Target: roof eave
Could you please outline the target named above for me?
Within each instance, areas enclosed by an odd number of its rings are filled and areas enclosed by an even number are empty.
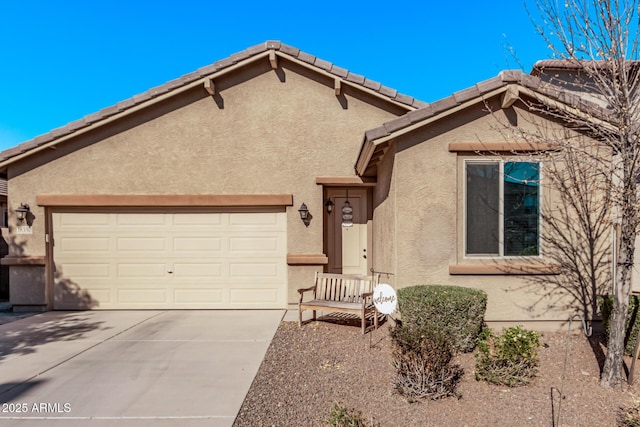
[[[511,76],[506,76],[501,87],[495,88],[445,110],[439,111],[421,120],[404,127],[382,134],[381,127],[365,132],[365,136],[361,150],[355,166],[357,175],[363,176],[372,166],[371,161],[377,151],[377,147],[389,145],[395,139],[450,116],[481,102],[485,102],[491,98],[504,94],[502,102],[502,109],[510,106],[518,99],[528,97],[536,100],[549,108],[563,110],[572,116],[591,122],[599,126],[604,126],[613,131],[614,127],[606,118],[606,110],[596,105],[588,105],[588,101],[570,98],[558,99],[548,94],[554,90],[558,91],[558,97],[567,96],[561,88],[538,87],[535,89],[524,84],[519,81],[514,81]],[[580,108],[580,102],[571,103],[574,101],[582,101],[582,105],[587,106],[593,110],[591,113]],[[420,115],[421,110],[417,110],[406,114]],[[437,102],[444,102],[456,97],[454,95]]]
[[[236,63],[219,71],[214,72],[171,90],[108,116],[62,135],[53,137],[49,142],[30,148],[19,154],[10,157],[0,162],[0,171],[5,170],[8,165],[17,161],[53,147],[68,140],[84,134],[110,123],[120,120],[147,108],[154,104],[158,103],[179,95],[196,87],[200,86],[204,87],[204,83],[212,79],[218,78],[261,59],[269,56],[269,50],[261,53]],[[69,123],[70,126],[91,116],[90,115],[77,121]],[[28,141],[23,144],[29,144],[40,137],[36,137],[34,140]],[[50,134],[56,132],[55,128]],[[148,92],[153,92],[153,88]],[[13,148],[19,148],[19,145]]]
[[[0,153],[6,156],[0,163],[0,172],[5,172],[10,164],[46,150],[66,141],[75,138],[102,126],[136,113],[152,105],[183,93],[201,85],[205,90],[211,81],[257,61],[267,59],[274,65],[274,58],[281,58],[337,81],[336,88],[345,85],[407,111],[415,110],[427,104],[416,99],[399,93],[395,90],[348,71],[316,57],[305,53],[294,47],[275,41],[269,41],[252,47],[159,86],[125,100],[25,142]]]
[[[490,98],[497,96],[506,91],[509,85],[504,86],[486,93],[478,96],[472,99],[456,105],[444,111],[436,113],[420,121],[413,123],[408,126],[401,128],[380,137],[369,139],[365,133],[363,144],[355,166],[356,172],[361,177],[370,166],[370,163],[377,146],[388,145],[391,141],[444,118],[451,115],[468,108],[480,102],[484,102]]]

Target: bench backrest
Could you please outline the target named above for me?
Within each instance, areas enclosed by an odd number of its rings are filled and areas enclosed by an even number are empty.
[[[372,292],[378,281],[379,275],[370,276],[354,275],[347,275],[316,272],[315,281],[316,289],[315,294],[315,298],[324,300],[348,302],[362,302],[362,293]]]

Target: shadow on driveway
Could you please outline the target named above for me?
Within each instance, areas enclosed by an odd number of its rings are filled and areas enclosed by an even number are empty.
[[[22,395],[37,387],[42,385],[48,381],[39,379],[37,380],[30,380],[20,383],[16,382],[0,383],[0,402],[11,404],[15,404]],[[22,411],[20,407],[8,408],[0,408],[3,412],[7,411],[12,414],[17,415],[21,412],[30,412],[28,411]]]
[[[92,331],[104,329],[109,329],[102,326],[104,322],[92,320],[88,315],[82,312],[73,312],[62,315],[58,312],[53,316],[48,312],[10,323],[0,325],[0,362],[13,355],[25,355],[35,353],[38,347],[51,342],[72,341],[84,338],[85,334]]]

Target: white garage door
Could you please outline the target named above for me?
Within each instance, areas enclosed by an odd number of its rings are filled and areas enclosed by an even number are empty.
[[[286,301],[286,213],[53,213],[55,277],[54,309],[92,308],[97,309],[196,309],[219,308],[285,308]]]

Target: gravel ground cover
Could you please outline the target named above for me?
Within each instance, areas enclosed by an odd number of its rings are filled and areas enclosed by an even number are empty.
[[[325,426],[334,402],[362,413],[368,424],[382,427],[415,426],[614,426],[618,408],[630,406],[637,390],[637,383],[623,391],[606,390],[599,385],[599,374],[605,351],[600,332],[588,340],[581,332],[570,335],[566,367],[567,333],[545,333],[541,339],[540,364],[537,378],[528,386],[513,388],[498,386],[474,380],[474,353],[459,355],[455,361],[465,369],[458,390],[461,397],[408,403],[405,398],[395,393],[392,385],[394,372],[391,355],[391,342],[388,331],[389,321],[378,330],[363,336],[357,326],[320,322],[309,323],[301,328],[294,322],[282,322],[273,340],[236,420],[234,426]]]

